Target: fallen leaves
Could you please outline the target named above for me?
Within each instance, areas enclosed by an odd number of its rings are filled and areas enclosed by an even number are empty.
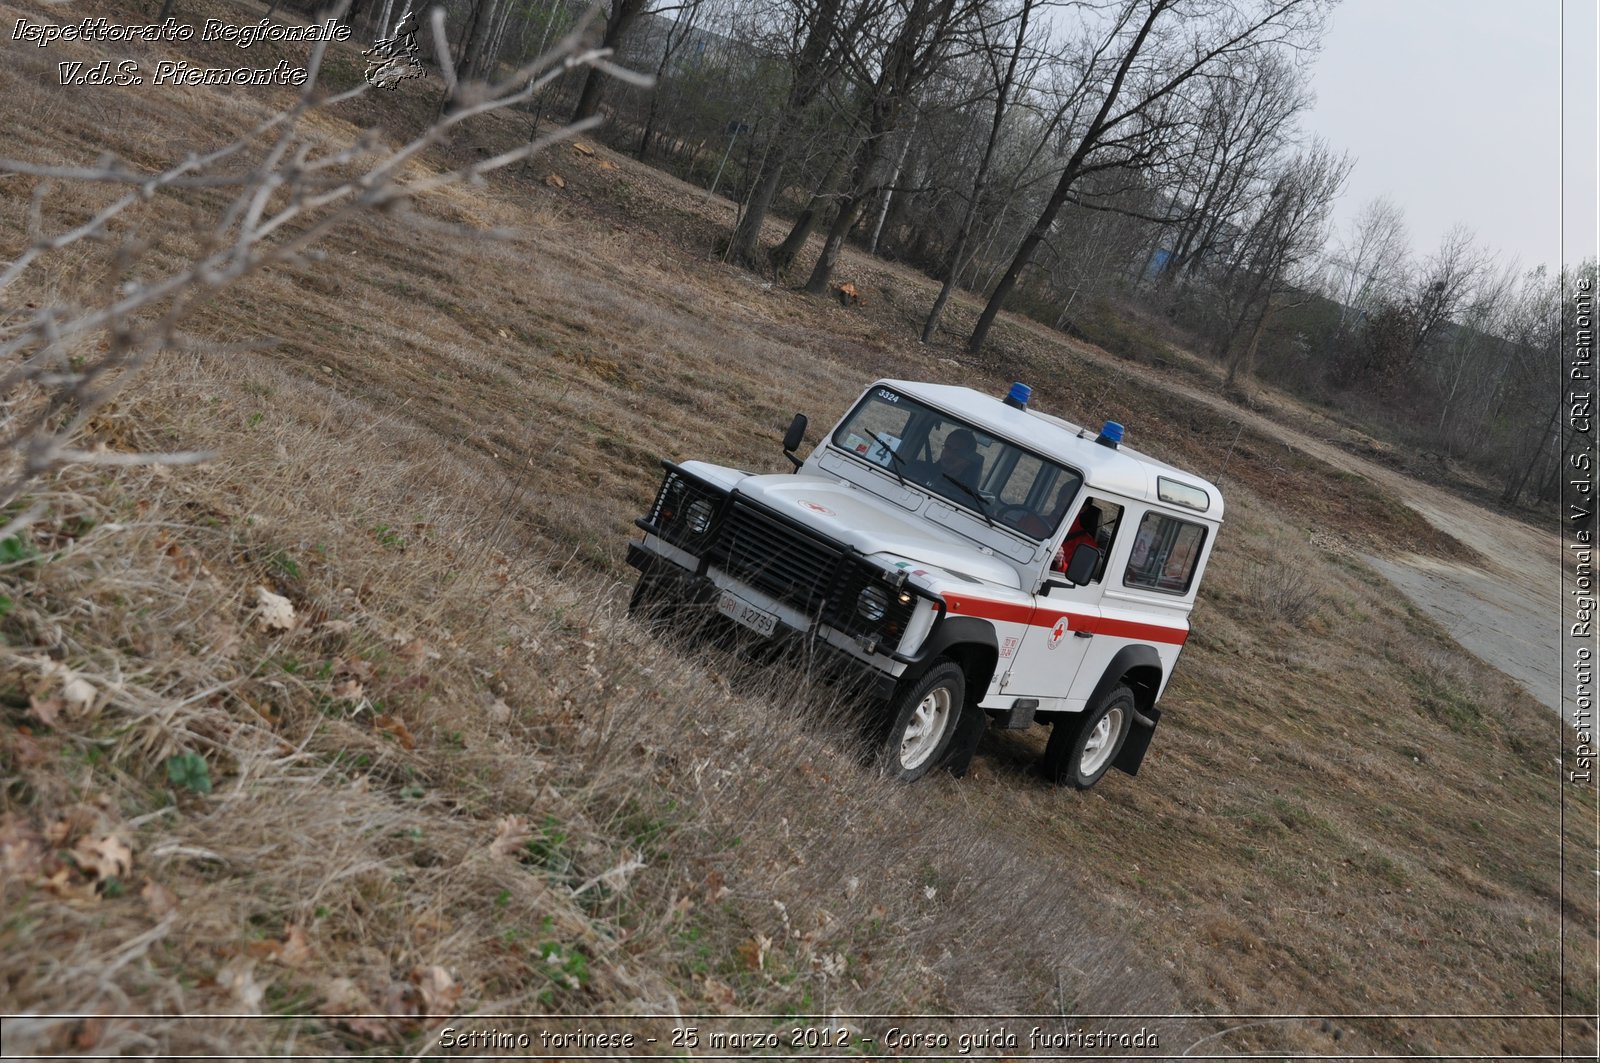
[[[94,707],[99,697],[99,691],[92,682],[67,666],[46,657],[25,658],[25,663],[38,670],[38,676],[28,681],[30,715],[47,726],[56,727],[66,718],[85,715]]]
[[[544,178],[544,182],[547,186],[558,189],[564,189],[566,186],[566,181],[559,174],[551,173]]]
[[[424,1012],[430,1015],[451,1015],[464,990],[442,966],[415,967],[411,973],[411,979],[421,995]]]
[[[503,699],[495,698],[487,705],[487,713],[491,721],[498,724],[503,724],[511,720],[512,712],[510,707]]]
[[[97,696],[96,688],[87,680],[80,676],[70,674],[63,686],[61,696],[69,711],[87,711],[93,704]]]
[[[396,652],[398,657],[407,664],[413,666],[419,665],[431,659],[438,659],[441,655],[436,651],[428,648],[421,638],[413,638],[407,641],[402,638],[396,640],[403,643]]]
[[[762,970],[764,964],[766,949],[765,945],[770,945],[770,939],[747,938],[736,947],[736,955],[747,970],[754,971]]]
[[[101,880],[124,877],[132,870],[133,856],[132,849],[113,833],[97,839],[82,838],[70,854],[80,870]]]
[[[497,825],[497,834],[490,846],[490,853],[495,858],[516,860],[524,850],[527,842],[532,839],[532,832],[524,816],[511,815],[502,818]]]
[[[256,960],[240,956],[229,961],[216,975],[216,984],[233,997],[242,1012],[249,1014],[259,1014],[261,1003],[265,995],[265,988],[255,981],[254,974]]]
[[[6,879],[31,879],[43,870],[44,840],[32,825],[12,814],[8,814],[0,823],[0,871]]]
[[[705,999],[714,1004],[723,1008],[732,1008],[736,1001],[736,994],[732,987],[708,975],[704,982],[704,993]]]
[[[296,623],[295,611],[291,602],[286,598],[269,591],[265,586],[258,586],[256,590],[257,604],[252,615],[258,626],[269,632],[292,630]]]
[[[380,715],[373,719],[374,729],[388,734],[395,738],[405,750],[410,751],[416,749],[416,740],[403,721],[398,716],[388,715]]]
[[[148,879],[140,892],[140,896],[144,903],[149,914],[156,919],[161,919],[178,908],[179,899],[171,890],[152,879]]]
[[[313,952],[304,927],[298,924],[292,924],[287,928],[283,940],[262,940],[251,943],[247,952],[251,958],[268,961],[285,967],[298,968],[306,966],[313,959]]]

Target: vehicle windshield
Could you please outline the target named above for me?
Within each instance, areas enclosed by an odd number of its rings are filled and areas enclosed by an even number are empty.
[[[1082,483],[1081,474],[882,385],[873,389],[833,434],[832,445],[882,468],[885,473],[938,495],[994,523],[1039,541],[1050,537],[1068,511]]]

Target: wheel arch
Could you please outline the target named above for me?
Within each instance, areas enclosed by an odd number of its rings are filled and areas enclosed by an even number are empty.
[[[1134,696],[1135,702],[1140,712],[1147,716],[1154,707],[1163,676],[1161,661],[1155,649],[1147,645],[1137,644],[1124,647],[1113,656],[1092,692],[1087,705],[1096,704],[1119,685],[1127,685]]]
[[[1115,654],[1097,684],[1087,704],[1093,706],[1109,695],[1119,686],[1127,686],[1134,699],[1136,712],[1123,746],[1112,763],[1115,768],[1129,775],[1137,775],[1160,717],[1155,705],[1164,674],[1159,656],[1154,648],[1143,644],[1125,646]]]
[[[937,667],[940,662],[952,662],[960,668],[965,686],[962,712],[957,723],[957,732],[946,755],[944,768],[957,777],[966,773],[988,724],[988,716],[977,706],[986,694],[998,664],[998,642],[993,625],[982,619],[958,616],[945,618],[931,634],[920,655],[922,663],[916,672],[920,674]]]
[[[925,662],[918,671],[933,667],[940,659],[949,660],[960,666],[966,679],[966,704],[975,706],[985,696],[998,664],[998,641],[992,624],[982,619],[958,616],[946,618],[931,635],[921,654]]]

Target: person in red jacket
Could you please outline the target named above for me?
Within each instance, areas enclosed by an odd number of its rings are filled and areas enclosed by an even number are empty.
[[[1101,517],[1099,509],[1091,503],[1086,503],[1073,523],[1052,567],[1056,571],[1065,572],[1067,565],[1079,544],[1099,547],[1097,536],[1100,527]]]

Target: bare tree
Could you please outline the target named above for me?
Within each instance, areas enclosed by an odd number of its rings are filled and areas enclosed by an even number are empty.
[[[1325,242],[1328,215],[1347,178],[1353,161],[1345,154],[1335,154],[1324,144],[1318,143],[1288,162],[1272,182],[1263,204],[1243,240],[1243,248],[1224,290],[1231,312],[1217,341],[1215,353],[1227,361],[1226,387],[1234,385],[1241,374],[1249,372],[1262,335],[1274,311],[1275,298],[1290,291],[1310,288],[1310,279],[1300,272],[1315,261]],[[1248,328],[1249,340],[1242,345],[1238,342]]]
[[[876,20],[883,8],[879,0],[789,0],[793,4],[784,16],[791,29],[784,52],[787,68],[792,71],[781,107],[771,121],[771,130],[752,181],[750,194],[730,239],[729,258],[749,266],[755,262],[760,232],[788,167],[801,148],[795,135],[802,119],[840,71],[866,26]]]
[[[1088,45],[1079,80],[1087,118],[1075,130],[1075,144],[1063,164],[1054,190],[997,284],[968,341],[969,351],[980,351],[992,324],[1078,183],[1086,175],[1112,169],[1134,170],[1149,165],[1158,155],[1163,133],[1170,133],[1182,90],[1198,78],[1208,77],[1250,52],[1276,45],[1305,45],[1317,40],[1326,3],[1311,0],[1124,0],[1109,20],[1109,27]]]
[[[885,184],[885,145],[913,93],[948,56],[949,45],[963,21],[975,13],[977,0],[897,0],[897,19],[889,33],[882,38],[884,50],[873,58],[878,63],[874,77],[863,62],[857,63],[857,82],[863,89],[853,122],[859,139],[851,165],[848,185],[841,196],[821,252],[804,289],[809,294],[823,294],[829,289],[832,273],[844,240],[865,205]]]
[[[1458,224],[1447,231],[1438,250],[1426,260],[1414,281],[1409,299],[1412,308],[1411,329],[1403,355],[1402,370],[1411,368],[1429,349],[1438,332],[1467,309],[1472,295],[1489,266],[1488,253],[1475,245],[1473,234],[1466,226]]]
[[[661,55],[655,73],[656,88],[650,93],[650,101],[635,154],[641,162],[646,159],[651,139],[654,134],[661,97],[666,90],[665,74],[676,52],[694,31],[697,26],[703,0],[687,0],[677,8],[675,17],[664,38]]]
[[[625,35],[643,13],[649,10],[652,0],[609,0],[598,48],[605,54],[614,53]],[[605,82],[604,73],[599,69],[591,67],[586,74],[572,117],[573,122],[585,121],[597,115],[602,98]],[[492,0],[479,0],[480,4],[492,2]]]
[[[1208,256],[1218,251],[1249,206],[1252,189],[1261,182],[1292,138],[1292,121],[1309,106],[1311,98],[1301,69],[1275,52],[1265,50],[1245,54],[1222,75],[1204,80],[1206,99],[1192,148],[1181,156],[1180,167],[1186,178],[1190,208],[1176,213],[1179,219],[1169,255],[1160,272],[1166,284],[1173,284],[1181,275],[1192,277]]]
[[[991,83],[985,87],[993,92],[993,108],[985,143],[967,194],[942,284],[922,328],[921,342],[929,343],[937,332],[942,315],[960,273],[965,267],[970,256],[969,245],[989,180],[990,172],[1015,92],[1030,80],[1029,69],[1037,69],[1038,55],[1031,56],[1025,68],[1024,59],[1029,39],[1030,22],[1041,0],[1020,0],[1019,6],[1000,27],[1015,23],[1009,49],[1003,49],[991,38],[995,34],[986,24],[980,24],[981,56]]]
[[[1387,198],[1379,197],[1368,202],[1350,223],[1346,234],[1330,258],[1327,293],[1340,307],[1336,341],[1343,338],[1353,320],[1359,319],[1379,298],[1391,297],[1403,286],[1410,252],[1407,230],[1402,210]]]

